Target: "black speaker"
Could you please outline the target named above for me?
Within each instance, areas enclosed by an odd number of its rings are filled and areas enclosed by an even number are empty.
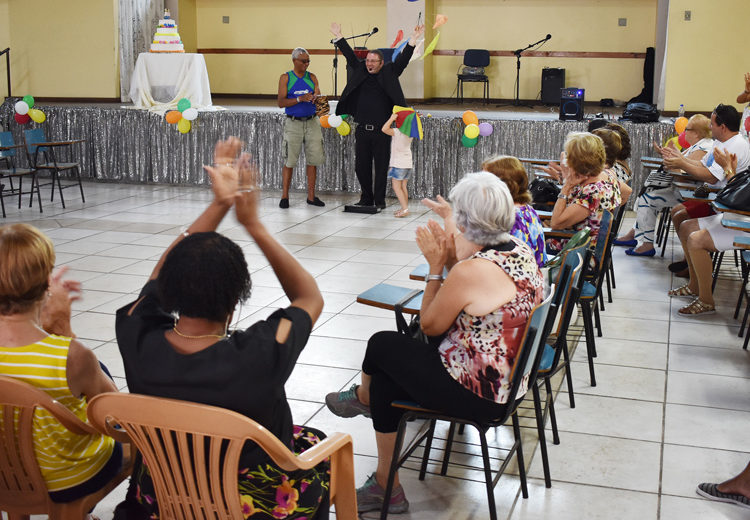
[[[564,88],[560,90],[560,101],[559,120],[583,120],[584,116],[584,106],[585,90],[577,88]]]
[[[565,69],[557,68],[543,68],[541,80],[541,101],[543,104],[556,105],[560,103],[560,90],[565,87]]]

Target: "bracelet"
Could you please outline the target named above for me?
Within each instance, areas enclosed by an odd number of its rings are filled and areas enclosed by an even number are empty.
[[[725,176],[729,178],[735,175],[735,173],[734,171],[730,169],[725,169],[724,172]]]
[[[444,279],[442,275],[440,274],[427,274],[425,278],[425,282],[436,281],[441,281],[441,283]]]
[[[558,200],[562,199],[567,201],[567,196],[561,193],[558,193],[557,198]]]
[[[296,100],[297,103],[300,103],[300,97],[297,97]]]

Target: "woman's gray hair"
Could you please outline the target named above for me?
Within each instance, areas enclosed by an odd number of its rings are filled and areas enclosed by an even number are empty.
[[[510,239],[509,231],[513,228],[515,221],[515,206],[509,190],[505,183],[491,173],[485,172],[477,172],[465,175],[452,189],[449,195],[453,208],[455,223],[461,228],[465,238],[476,244],[484,246],[507,243]]]
[[[297,59],[303,54],[309,54],[307,50],[301,47],[298,47],[293,50],[291,55],[292,59]]]

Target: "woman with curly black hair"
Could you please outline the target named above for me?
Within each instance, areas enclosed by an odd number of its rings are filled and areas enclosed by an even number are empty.
[[[303,451],[323,437],[320,432],[294,426],[284,387],[322,309],[323,301],[314,279],[267,230],[259,219],[257,208],[258,191],[238,191],[238,172],[254,174],[246,155],[238,156],[242,145],[237,138],[216,143],[214,167],[207,167],[215,197],[208,207],[163,255],[136,301],[118,310],[116,324],[118,345],[123,358],[128,385],[131,392],[191,401],[230,409],[251,418],[265,427],[296,452]],[[243,511],[254,518],[327,518],[328,465],[324,463],[308,471],[285,473],[254,443],[248,443],[243,451],[238,472]],[[244,330],[227,330],[236,305],[250,296],[251,281],[244,255],[239,245],[214,231],[233,205],[239,221],[266,257],[291,303]],[[137,464],[129,494],[127,518],[158,518],[158,506],[147,468]]]

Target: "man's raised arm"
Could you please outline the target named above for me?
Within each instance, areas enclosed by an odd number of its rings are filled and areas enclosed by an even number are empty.
[[[330,31],[334,36],[333,43],[338,47],[342,54],[346,58],[348,66],[354,67],[359,63],[359,59],[358,59],[342,34],[340,24],[336,22],[332,22],[330,26]]]
[[[420,36],[424,35],[425,25],[420,25],[415,27],[414,31],[410,37],[409,41],[402,51],[396,58],[393,63],[393,68],[396,75],[400,76],[409,63],[414,51],[416,45]]]

